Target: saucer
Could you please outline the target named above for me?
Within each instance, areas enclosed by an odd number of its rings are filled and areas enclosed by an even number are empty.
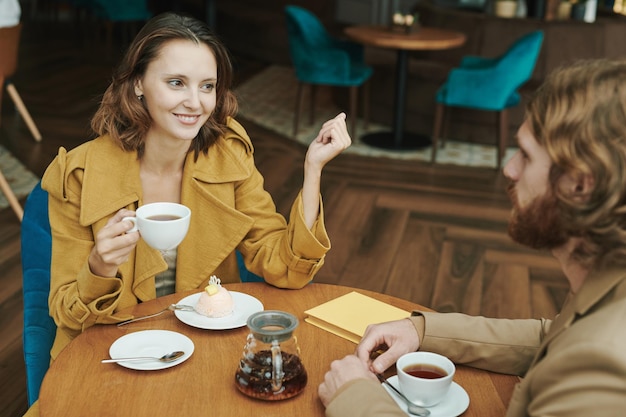
[[[176,317],[185,324],[202,329],[219,330],[231,329],[246,326],[248,317],[257,312],[263,311],[264,307],[262,303],[254,297],[244,293],[230,291],[234,304],[234,309],[233,313],[225,317],[217,318],[211,318],[200,314],[194,311],[187,311],[177,310],[174,312]],[[195,306],[197,303],[201,293],[195,293],[184,298],[177,303],[180,304]]]
[[[163,369],[175,366],[185,361],[191,356],[194,351],[194,343],[186,336],[176,332],[164,330],[146,330],[132,333],[123,336],[117,339],[110,347],[109,354],[112,359],[131,357],[141,357],[145,356],[154,357],[160,357],[168,353],[176,351],[182,351],[186,353],[178,359],[172,362],[162,362],[155,360],[128,362],[119,362],[118,365],[128,368],[138,370],[156,370]]]
[[[453,381],[447,395],[439,404],[428,408],[430,411],[430,417],[456,417],[463,413],[469,406],[469,397],[466,391],[461,386],[454,382]],[[412,415],[408,413],[406,403],[390,388],[383,384],[383,386],[400,407],[407,415],[412,416]],[[396,374],[388,379],[389,383],[390,383],[399,389],[399,382]]]

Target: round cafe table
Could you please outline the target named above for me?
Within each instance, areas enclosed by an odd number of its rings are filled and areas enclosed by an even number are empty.
[[[300,290],[282,290],[262,283],[225,284],[229,290],[252,295],[262,302],[266,310],[281,310],[293,313],[301,322],[295,333],[301,350],[301,357],[308,374],[308,383],[304,391],[296,397],[281,401],[261,401],[244,396],[235,386],[234,375],[246,341],[247,327],[228,330],[207,330],[189,326],[178,320],[173,313],[167,312],[157,317],[118,327],[114,325],[97,325],[89,328],[70,343],[52,364],[43,381],[39,398],[40,416],[131,416],[135,417],[208,415],[215,416],[275,416],[324,417],[324,408],[317,395],[317,389],[332,361],[354,352],[355,344],[304,321],[304,311],[319,304],[353,291],[359,292],[409,311],[420,306],[411,302],[383,294],[348,287],[314,283]],[[188,336],[196,347],[191,357],[179,365],[166,369],[151,371],[131,370],[116,364],[101,364],[100,359],[109,358],[108,348],[118,338],[130,333],[150,329],[171,330]],[[503,416],[518,377],[505,375],[459,366],[453,379],[469,393],[470,404],[463,416]],[[129,311],[138,316],[156,312],[197,291],[166,296],[135,306]]]
[[[395,94],[393,128],[392,132],[376,132],[364,135],[361,140],[371,146],[394,150],[407,150],[424,148],[431,144],[430,136],[413,134],[404,131],[404,126],[406,99],[406,89],[408,65],[408,55],[409,51],[444,50],[462,46],[466,40],[466,35],[460,32],[437,28],[421,27],[410,33],[392,31],[389,27],[380,25],[358,25],[345,28],[345,34],[353,40],[362,44],[376,47],[396,50],[397,56],[396,67]]]

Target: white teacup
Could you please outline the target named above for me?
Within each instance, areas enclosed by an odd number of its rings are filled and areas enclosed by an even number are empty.
[[[139,231],[144,241],[150,246],[159,250],[170,250],[175,248],[182,242],[188,231],[190,220],[191,210],[187,207],[180,204],[168,202],[160,202],[143,205],[136,210],[136,217],[126,217],[122,220],[127,220],[133,222],[135,227],[127,232]]]
[[[401,392],[410,400],[416,404],[425,407],[434,406],[443,400],[447,394],[451,385],[455,371],[455,367],[454,363],[444,356],[435,353],[418,351],[405,354],[398,359],[396,363],[397,374]]]

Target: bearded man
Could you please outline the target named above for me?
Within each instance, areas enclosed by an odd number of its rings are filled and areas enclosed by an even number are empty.
[[[402,355],[419,349],[439,353],[458,363],[497,372],[522,376],[508,407],[506,417],[539,416],[553,417],[622,416],[626,411],[626,202],[626,61],[595,60],[580,62],[552,73],[527,105],[526,117],[517,134],[519,149],[502,170],[511,183],[508,191],[514,204],[508,232],[515,241],[534,248],[550,250],[559,261],[570,286],[570,295],[555,320],[510,320],[468,316],[463,314],[417,311],[408,319],[369,326],[354,354],[333,362],[318,391],[328,416],[405,416],[378,381],[374,373],[382,373]],[[382,346],[387,350],[373,360],[369,356]]]

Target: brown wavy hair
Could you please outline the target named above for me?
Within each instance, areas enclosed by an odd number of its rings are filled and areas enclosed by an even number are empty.
[[[582,242],[572,255],[584,266],[591,267],[611,264],[626,265],[626,60],[601,60],[581,61],[552,73],[538,90],[527,107],[527,119],[538,142],[545,147],[553,163],[550,173],[550,184],[559,202],[563,223],[569,235],[583,237]],[[581,201],[558,187],[558,179],[567,174],[577,179],[592,178],[593,184],[589,198]]]
[[[230,55],[223,44],[204,22],[191,17],[168,12],[156,16],[147,22],[132,42],[114,73],[111,83],[105,92],[99,107],[91,121],[91,127],[98,136],[107,134],[123,148],[128,151],[137,151],[139,159],[143,154],[145,136],[152,123],[150,115],[142,100],[137,99],[134,89],[137,81],[143,77],[149,64],[158,56],[162,47],[169,41],[182,39],[191,41],[197,44],[205,43],[215,55],[218,79],[216,86],[216,107],[206,123],[201,128],[197,136],[192,142],[190,148],[197,158],[200,152],[207,153],[208,149],[226,130],[227,117],[237,114],[237,101],[231,90],[233,75],[233,69]]]

